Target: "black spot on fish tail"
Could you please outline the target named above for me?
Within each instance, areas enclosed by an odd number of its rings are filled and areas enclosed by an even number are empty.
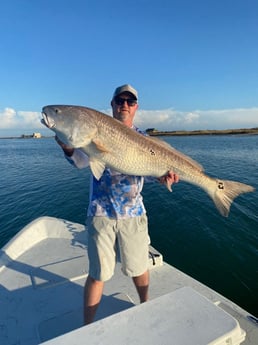
[[[217,188],[214,195],[211,195],[212,198],[221,215],[227,217],[229,213],[231,205],[234,199],[243,193],[252,192],[255,190],[253,187],[239,182],[223,180],[217,180]]]
[[[218,189],[224,189],[224,186],[223,181],[218,181]]]

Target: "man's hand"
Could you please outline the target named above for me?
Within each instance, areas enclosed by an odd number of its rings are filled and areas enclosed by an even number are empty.
[[[179,176],[173,172],[171,171],[169,171],[168,174],[159,178],[158,179],[160,183],[166,185],[168,189],[168,190],[172,192],[171,184],[172,185],[174,183],[178,183],[179,181]]]
[[[56,135],[55,138],[56,141],[60,146],[63,150],[66,156],[71,157],[73,154],[74,150],[75,149],[71,147],[67,145],[66,145],[61,141],[59,139]]]

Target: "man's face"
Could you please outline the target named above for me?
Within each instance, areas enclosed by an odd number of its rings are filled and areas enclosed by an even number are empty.
[[[113,110],[113,117],[127,125],[131,127],[133,123],[133,121],[136,111],[138,108],[137,100],[135,100],[135,98],[132,94],[128,92],[124,92],[117,96],[115,98],[111,103]]]

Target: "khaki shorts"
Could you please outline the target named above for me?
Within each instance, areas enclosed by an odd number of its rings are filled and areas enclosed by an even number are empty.
[[[148,254],[150,241],[148,233],[148,227],[146,214],[141,216],[118,220],[105,217],[89,217],[87,221],[88,229],[88,253],[90,266],[89,271],[89,275],[96,280],[105,281],[111,278],[114,272],[116,261],[116,250],[118,246],[122,267],[123,273],[128,276],[133,277],[139,276],[148,270]]]

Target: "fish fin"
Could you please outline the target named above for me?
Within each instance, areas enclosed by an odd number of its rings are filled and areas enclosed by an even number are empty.
[[[148,136],[147,138],[151,141],[152,141],[163,146],[167,148],[171,148],[172,146],[168,143],[156,137],[152,137]]]
[[[204,170],[201,164],[200,164],[190,157],[181,152],[180,152],[177,150],[172,146],[168,143],[158,138],[154,137],[146,137],[149,139],[155,143],[156,143],[172,151],[173,153],[174,154],[180,156],[190,163],[191,165],[200,171],[202,171]]]
[[[210,192],[207,193],[210,195],[214,202],[221,215],[227,217],[229,213],[231,205],[234,199],[238,196],[243,193],[252,192],[256,189],[251,186],[239,182],[223,180],[216,180],[216,183],[217,187],[214,194]]]
[[[176,154],[181,157],[185,159],[184,160],[191,164],[192,166],[200,171],[203,171],[204,170],[202,165],[190,157],[181,152],[180,152],[173,147],[171,145],[170,148],[173,152],[175,154]]]
[[[105,164],[102,162],[98,160],[94,159],[90,159],[89,162],[90,168],[94,177],[98,180],[100,179],[105,169]]]
[[[95,145],[98,151],[108,153],[106,152],[110,152],[109,151],[102,142],[102,141],[96,138],[92,140],[92,141]]]
[[[168,183],[168,181],[166,181],[166,186],[170,193],[171,191],[172,193],[172,189],[171,184]]]

